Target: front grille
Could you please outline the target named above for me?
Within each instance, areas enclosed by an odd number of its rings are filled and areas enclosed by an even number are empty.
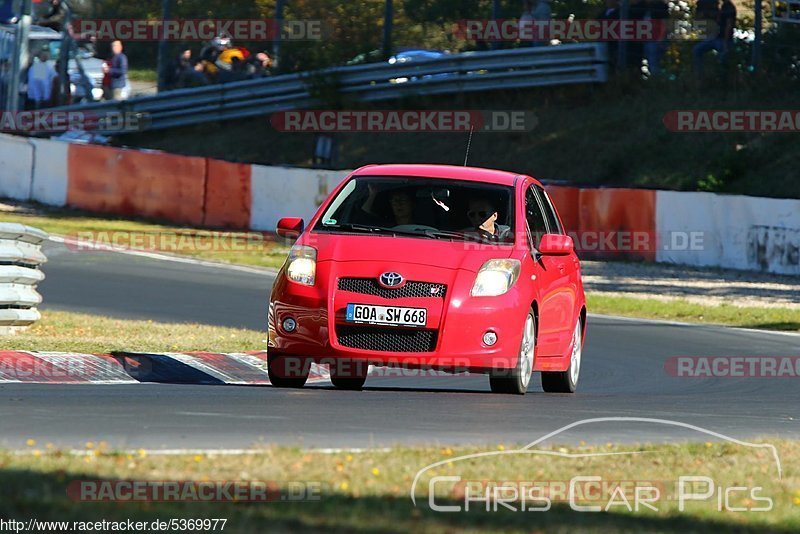
[[[339,344],[345,347],[376,351],[395,352],[433,352],[436,346],[437,330],[411,330],[392,327],[367,327],[344,325],[336,325],[336,333]]]
[[[344,291],[362,294],[372,295],[387,299],[391,299],[411,297],[421,297],[444,298],[446,291],[446,284],[412,281],[408,281],[402,288],[392,289],[383,288],[379,285],[377,279],[373,278],[340,278],[338,281],[338,289]]]

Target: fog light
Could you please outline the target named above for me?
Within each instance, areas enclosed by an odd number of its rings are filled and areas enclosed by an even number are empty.
[[[488,346],[493,346],[497,341],[497,335],[496,333],[491,331],[487,331],[483,336],[483,343]]]
[[[284,320],[282,324],[283,329],[287,332],[291,333],[292,332],[296,329],[297,325],[296,320],[290,317],[285,319]]]

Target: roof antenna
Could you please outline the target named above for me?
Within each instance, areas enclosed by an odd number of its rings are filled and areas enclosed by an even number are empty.
[[[470,126],[470,131],[468,141],[468,143],[465,156],[464,165],[466,168],[467,164],[470,151],[472,135],[473,135],[474,126],[472,123]]]

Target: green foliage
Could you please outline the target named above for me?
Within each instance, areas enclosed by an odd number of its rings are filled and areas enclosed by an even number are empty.
[[[723,190],[724,186],[724,181],[718,178],[711,174],[710,174],[705,178],[701,178],[697,183],[697,187],[698,191],[713,192],[718,192]]]

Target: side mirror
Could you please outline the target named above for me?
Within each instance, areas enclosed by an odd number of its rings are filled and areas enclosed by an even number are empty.
[[[573,252],[574,248],[573,240],[570,236],[557,234],[544,234],[541,238],[538,248],[539,252],[543,255],[567,255]]]
[[[277,224],[276,233],[279,237],[290,239],[297,239],[303,231],[304,227],[304,222],[302,218],[298,217],[284,217],[279,220]]]

